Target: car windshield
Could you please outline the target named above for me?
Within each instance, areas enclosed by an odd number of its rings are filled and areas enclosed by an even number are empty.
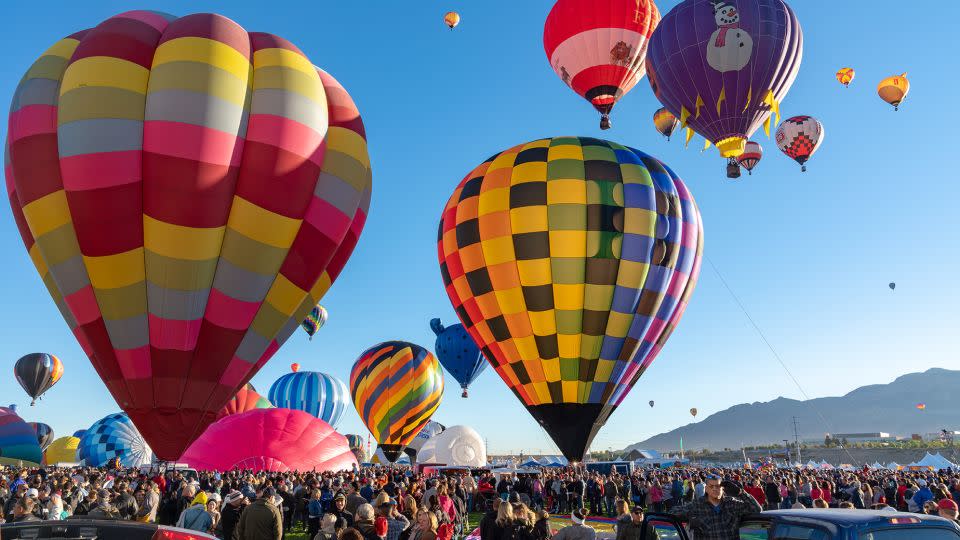
[[[859,537],[864,540],[959,540],[960,536],[957,532],[942,528],[901,527],[893,528],[868,532]]]

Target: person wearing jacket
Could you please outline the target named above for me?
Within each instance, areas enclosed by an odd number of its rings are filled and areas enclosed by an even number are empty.
[[[265,487],[260,490],[260,496],[242,512],[233,536],[233,540],[282,540],[283,534],[283,518],[278,507],[272,502],[276,494],[275,488]]]
[[[643,527],[644,515],[643,508],[635,505],[632,509],[629,519],[617,521],[616,540],[640,540]],[[657,537],[652,526],[648,523],[646,539],[653,539]]]
[[[933,493],[928,486],[926,481],[922,479],[917,481],[918,489],[911,500],[917,509],[916,512],[923,512],[924,505],[926,502],[934,499]]]
[[[208,498],[205,492],[199,492],[195,497],[188,508],[183,511],[176,524],[177,527],[200,532],[206,532],[210,530],[213,525],[213,517],[206,511],[206,506]]]
[[[380,537],[377,531],[374,520],[375,516],[373,507],[369,503],[365,503],[358,506],[356,512],[356,518],[353,527],[361,533],[365,540],[379,540]]]
[[[220,527],[223,534],[222,537],[226,540],[232,540],[234,532],[238,523],[246,502],[246,498],[237,490],[231,490],[224,499],[224,504],[221,510]]]
[[[105,489],[96,490],[96,505],[88,512],[87,516],[93,519],[119,519],[119,514],[115,508],[111,505],[111,496],[109,491]],[[91,501],[91,505],[93,505],[93,501]]]
[[[706,481],[707,495],[690,503],[670,509],[671,513],[689,522],[690,527],[698,539],[708,540],[734,538],[738,537],[740,520],[745,514],[762,512],[762,506],[736,482],[722,482],[719,476],[709,476]]]
[[[116,485],[117,494],[114,498],[114,505],[123,520],[132,520],[137,514],[139,509],[138,504],[129,489],[127,482],[118,482]]]
[[[160,501],[160,496],[157,484],[151,481],[147,482],[142,504],[137,511],[134,520],[149,523],[155,523]]]

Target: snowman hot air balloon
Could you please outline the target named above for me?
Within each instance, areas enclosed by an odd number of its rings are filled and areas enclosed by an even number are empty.
[[[740,15],[734,2],[712,1],[717,28],[712,34],[708,44],[706,53],[707,63],[719,72],[738,71],[742,69],[749,63],[753,50],[753,40],[747,32],[740,28]]]

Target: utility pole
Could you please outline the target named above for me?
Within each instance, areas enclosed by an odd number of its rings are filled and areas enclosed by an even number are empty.
[[[783,441],[784,443],[784,447],[786,452],[787,464],[789,468],[792,464],[793,462],[791,459],[788,439],[784,439]]]
[[[800,448],[798,430],[798,421],[797,423],[798,418],[795,416],[791,419],[793,420],[793,424],[795,436],[795,440],[797,455],[797,461],[802,464],[802,458]]]

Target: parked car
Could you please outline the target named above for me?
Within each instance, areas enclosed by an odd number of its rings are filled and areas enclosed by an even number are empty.
[[[800,509],[770,511],[746,516],[741,520],[739,540],[960,540],[960,527],[954,522],[935,516],[892,511],[833,509]],[[690,540],[691,536],[682,524],[673,516],[667,514],[651,513],[645,516],[645,521],[650,527],[643,527],[644,535],[640,540]],[[647,531],[653,531],[656,538],[648,538]]]
[[[215,536],[183,529],[124,520],[89,519],[84,516],[76,516],[60,521],[35,521],[4,524],[0,526],[0,537],[4,540],[26,539],[35,540],[63,539],[80,540],[215,540]]]

